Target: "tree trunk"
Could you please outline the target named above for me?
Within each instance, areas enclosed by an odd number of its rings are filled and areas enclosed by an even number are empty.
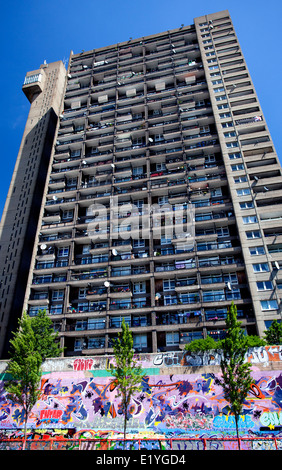
[[[238,441],[238,449],[241,450],[240,442],[239,437],[239,430],[238,423],[239,417],[236,413],[235,415],[235,419],[236,429],[236,433]]]
[[[124,410],[124,434],[123,439],[124,437],[124,444],[123,448],[125,449],[126,441],[125,442],[126,436],[127,420],[127,410],[128,408],[127,397],[125,397]]]
[[[24,450],[26,450],[27,432],[27,426],[28,414],[27,410],[23,410],[25,411],[25,415],[24,432],[23,449]]]

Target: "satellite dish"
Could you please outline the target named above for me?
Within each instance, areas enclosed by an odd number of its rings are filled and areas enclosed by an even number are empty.
[[[104,284],[105,287],[109,287],[110,286],[110,282],[109,281],[105,281]]]
[[[112,253],[115,257],[116,255],[117,257],[118,253],[116,249],[112,249]]]
[[[58,198],[57,197],[57,196],[54,195],[52,198],[55,202]]]
[[[47,245],[45,244],[41,244],[40,246],[41,250],[45,250],[47,247]]]

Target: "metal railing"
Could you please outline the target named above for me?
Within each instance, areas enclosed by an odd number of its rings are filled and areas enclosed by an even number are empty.
[[[27,439],[26,443],[23,438],[15,439],[0,439],[0,450],[101,450],[138,450],[160,450],[158,451],[168,450],[180,451],[199,450],[282,450],[282,438],[274,437],[262,437],[252,438],[244,437],[240,438],[232,437],[216,438],[154,438],[132,439],[99,438],[89,439],[80,438],[78,439],[51,438],[47,439]]]

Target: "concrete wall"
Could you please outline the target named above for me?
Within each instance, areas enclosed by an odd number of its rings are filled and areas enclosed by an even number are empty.
[[[145,374],[140,392],[132,399],[128,422],[128,437],[223,437],[235,434],[235,426],[234,417],[229,414],[228,405],[223,396],[222,389],[217,383],[217,379],[220,375],[220,354],[213,352],[196,355],[191,355],[184,352],[145,354],[140,358]],[[28,422],[30,437],[47,436],[122,437],[123,425],[123,416],[120,412],[120,399],[116,397],[115,384],[106,369],[114,358],[110,357],[79,357],[50,359],[44,363],[41,384],[41,395],[30,416]],[[282,412],[281,408],[282,392],[282,346],[250,349],[245,359],[252,363],[253,383],[245,403],[239,425],[242,436],[282,436]],[[20,408],[8,400],[3,389],[4,373],[7,363],[0,360],[0,436],[22,436],[23,416]]]

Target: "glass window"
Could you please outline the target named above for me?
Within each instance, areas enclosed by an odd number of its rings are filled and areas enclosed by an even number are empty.
[[[168,280],[163,280],[163,291],[167,291],[174,290],[175,288],[175,280],[173,279],[166,279]]]
[[[259,255],[263,255],[265,254],[265,250],[263,246],[257,246],[255,247],[250,247],[249,249],[251,256]]]
[[[245,202],[240,202],[240,208],[243,209],[249,209],[254,207],[254,203],[252,201],[249,201]]]
[[[253,269],[254,273],[263,272],[269,272],[269,267],[267,263],[255,263],[257,264],[253,264]]]
[[[242,196],[251,194],[251,192],[250,188],[240,188],[242,189],[237,189],[236,191],[238,196]]]
[[[265,300],[260,302],[262,310],[273,310],[278,308],[278,304],[276,300]]]
[[[234,177],[234,182],[237,183],[242,183],[247,182],[247,176],[245,175],[240,175],[242,176],[238,176]]]
[[[133,345],[134,349],[139,350],[145,348],[147,348],[147,335],[145,334],[141,335],[134,335],[133,338]]]
[[[239,152],[235,152],[237,153],[233,153],[229,154],[229,159],[237,159],[242,157],[241,153]]]
[[[271,281],[260,281],[256,283],[257,285],[257,289],[258,291],[267,290],[271,290],[273,289],[273,285]]]
[[[261,234],[259,230],[253,230],[255,231],[250,231],[246,232],[246,235],[247,239],[257,238],[261,238]]]
[[[233,171],[235,171],[244,170],[244,166],[243,163],[239,163],[241,164],[231,165],[232,172]]]
[[[145,293],[146,291],[146,282],[144,281],[140,282],[135,282],[133,285],[133,292],[136,293]]]
[[[55,290],[53,291],[52,292],[52,301],[54,301],[63,300],[64,296],[64,290]]]
[[[256,216],[254,215],[250,216],[247,216],[243,217],[243,223],[246,224],[257,223],[258,221]]]
[[[226,147],[229,148],[237,147],[239,146],[238,142],[234,142],[236,141],[232,142],[226,143]]]
[[[166,333],[166,346],[175,346],[179,345],[179,332],[173,332],[169,333]]]
[[[51,305],[50,308],[50,314],[53,315],[59,315],[63,313],[63,305],[61,304],[54,304],[56,305]]]

